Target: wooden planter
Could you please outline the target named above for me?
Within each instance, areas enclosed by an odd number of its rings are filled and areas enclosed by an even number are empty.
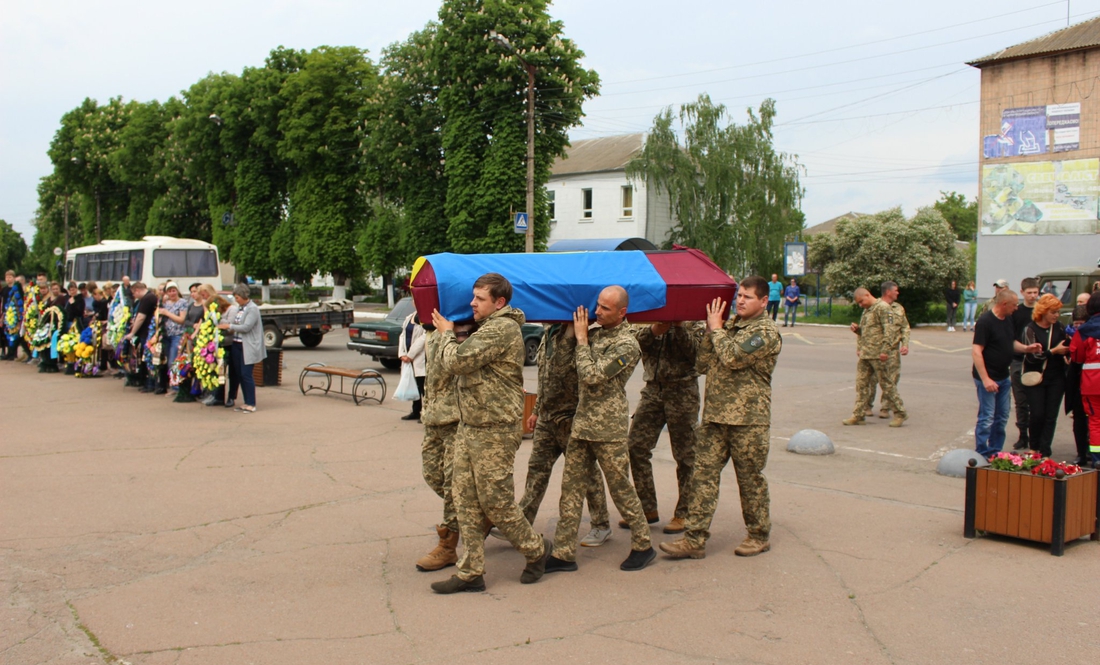
[[[964,537],[973,539],[978,531],[1051,544],[1051,555],[1062,556],[1066,543],[1088,535],[1092,541],[1100,539],[1097,522],[1100,497],[1098,490],[1098,471],[1091,469],[1061,479],[971,466],[966,471],[966,489],[964,527]]]

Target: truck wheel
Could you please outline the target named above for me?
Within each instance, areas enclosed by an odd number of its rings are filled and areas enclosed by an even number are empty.
[[[308,348],[313,348],[318,346],[321,342],[324,334],[319,331],[310,329],[300,330],[299,339],[303,345]]]
[[[391,370],[399,370],[402,363],[400,359],[390,358],[380,358],[379,361],[382,365],[384,367]]]
[[[538,339],[528,339],[525,343],[525,365],[531,366],[537,364],[537,356],[540,343]]]
[[[280,347],[284,337],[282,332],[276,324],[269,323],[264,325],[263,329],[264,335],[264,341],[265,347],[269,349],[272,348]]]

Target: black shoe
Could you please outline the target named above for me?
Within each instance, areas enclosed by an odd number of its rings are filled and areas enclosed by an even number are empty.
[[[224,402],[223,406],[227,408],[231,408],[235,406],[235,400],[233,399],[228,399]]]
[[[140,387],[138,392],[143,394],[152,393],[154,389],[150,388],[146,386],[141,386],[143,387]]]
[[[158,395],[163,395],[167,393],[167,389],[159,387],[153,391],[153,394]]]
[[[548,560],[551,559],[552,545],[547,538],[543,535],[544,553],[535,561],[529,561],[521,574],[520,580],[522,584],[531,584],[539,581],[545,572]]]
[[[1013,444],[1012,449],[1016,451],[1022,450],[1029,449],[1029,439],[1021,437]]]
[[[545,567],[545,573],[558,572],[571,572],[579,570],[576,561],[567,561],[559,559],[553,556],[550,556],[547,561]]]
[[[401,420],[407,421],[414,420],[419,420],[421,414],[415,413],[411,413],[401,417]]]
[[[444,581],[432,583],[431,588],[436,592],[442,594],[451,594],[459,592],[480,592],[485,591],[485,584],[482,576],[477,576],[469,580],[463,580],[457,576],[453,576],[449,579]]]
[[[655,551],[650,547],[643,551],[632,551],[625,561],[621,564],[620,569],[624,571],[637,571],[644,568],[656,559]]]

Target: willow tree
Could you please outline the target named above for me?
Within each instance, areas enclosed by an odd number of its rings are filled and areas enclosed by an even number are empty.
[[[675,222],[665,245],[681,244],[705,251],[719,266],[734,275],[779,273],[784,242],[804,227],[804,216],[799,208],[804,191],[798,178],[802,169],[795,156],[775,151],[772,130],[775,113],[775,101],[767,98],[756,112],[748,108],[748,122],[740,126],[731,121],[724,105],[715,105],[705,93],[692,103],[682,105],[676,114],[670,106],[657,115],[641,152],[627,166],[627,177],[641,181],[666,197]]]
[[[550,18],[545,0],[446,0],[439,11],[439,27],[432,43],[431,67],[437,74],[439,108],[442,115],[442,145],[445,156],[447,238],[455,251],[466,253],[523,251],[524,237],[514,233],[510,212],[526,209],[527,90],[528,74],[524,61],[535,69],[535,209],[532,216],[536,245],[544,245],[549,233],[544,185],[548,181],[553,160],[568,146],[567,131],[582,119],[582,102],[598,93],[598,74],[579,65],[584,53],[570,40],[562,37],[563,24]],[[510,49],[489,37],[494,32],[506,39]]]

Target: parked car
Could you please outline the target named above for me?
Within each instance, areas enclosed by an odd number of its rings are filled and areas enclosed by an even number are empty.
[[[398,301],[388,315],[383,319],[374,321],[354,323],[350,325],[348,348],[370,356],[388,369],[399,369],[401,364],[398,355],[398,342],[402,323],[415,309],[412,298],[406,297]],[[525,364],[532,365],[536,363],[538,350],[544,327],[540,324],[524,324],[522,330],[525,347]]]

